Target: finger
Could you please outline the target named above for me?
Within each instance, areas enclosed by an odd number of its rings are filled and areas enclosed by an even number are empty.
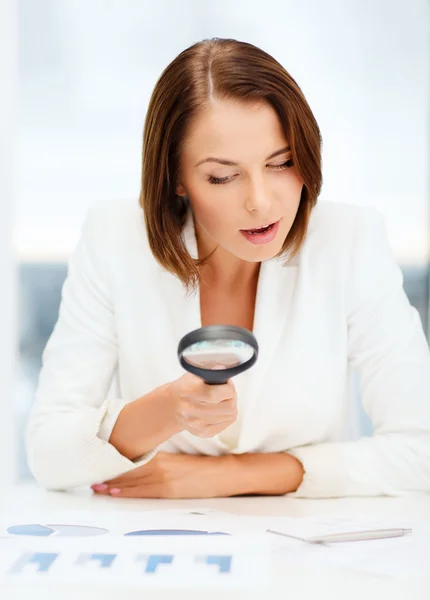
[[[195,418],[208,423],[222,420],[226,420],[230,418],[236,418],[238,410],[236,402],[232,400],[226,400],[221,403],[216,405],[204,405],[201,403],[196,403],[189,411],[189,418]]]
[[[202,395],[199,399],[199,401],[206,404],[219,404],[226,400],[233,400],[236,396],[236,392],[234,386],[230,381],[225,384],[214,385],[210,385],[205,386],[207,394]]]
[[[237,419],[230,416],[226,417],[228,418],[222,416],[217,418],[213,416],[210,420],[206,416],[200,419],[194,417],[189,419],[185,421],[185,425],[187,429],[191,432],[192,430],[197,431],[201,431],[206,428],[210,427],[211,428],[215,427],[219,428],[221,427],[225,427],[234,422]]]
[[[203,429],[203,437],[212,437],[220,433],[229,427],[234,421],[228,420],[230,421],[224,421],[220,423],[208,426]]]
[[[129,476],[128,478],[127,478],[123,476],[109,480],[107,480],[103,483],[109,487],[110,487],[114,485],[124,485],[128,482],[130,482],[138,477],[137,475],[134,475],[134,477]]]
[[[136,480],[138,478],[149,476],[155,469],[155,461],[151,462],[157,457],[154,457],[151,461],[139,467],[126,472],[119,476],[105,481],[104,484],[110,485],[115,484],[119,484],[128,482]]]
[[[98,484],[100,485],[95,485],[91,486],[92,491],[93,489],[94,494],[101,495],[109,495],[109,486],[104,484]],[[103,485],[104,487],[101,486]]]
[[[231,413],[237,410],[237,405],[236,398],[229,398],[215,405],[208,407],[206,407],[206,411],[211,410],[215,413]]]
[[[135,485],[137,482],[145,479],[151,475],[152,471],[148,470],[148,473],[141,472],[132,474],[133,472],[128,472],[123,476],[109,480],[104,483],[109,487],[116,486]]]
[[[124,483],[114,483],[107,485],[102,489],[98,486],[91,486],[91,488],[95,494],[107,496],[112,495],[112,490],[120,489],[124,489],[128,487],[135,487],[136,483],[135,481],[133,486],[131,482],[129,484],[122,482]],[[139,479],[137,485],[142,485],[142,483]]]
[[[150,484],[146,485],[129,486],[122,488],[113,488],[110,490],[110,494],[112,497],[133,498],[162,498],[168,496],[163,496],[162,492],[162,488],[160,484]]]
[[[235,399],[228,399],[216,404],[211,404],[200,401],[195,401],[192,405],[188,410],[194,415],[203,417],[207,416],[210,417],[211,415],[218,416],[224,416],[227,418],[233,415],[237,412],[237,404]]]
[[[150,482],[147,482],[142,479],[132,481],[128,482],[117,483],[113,483],[109,485],[106,484],[104,488],[100,490],[100,486],[91,486],[95,494],[109,496],[118,494],[120,490],[124,490],[132,487],[136,487],[148,485],[153,485],[154,481]]]
[[[237,410],[229,412],[212,412],[214,413],[202,412],[194,413],[185,418],[185,420],[189,425],[196,426],[214,425],[229,420],[234,421],[237,417]]]
[[[142,473],[140,474],[135,473],[136,470],[133,470],[126,473],[118,477],[108,480],[107,480],[103,483],[108,486],[125,484],[143,476],[144,476]]]
[[[188,431],[194,435],[201,438],[207,438],[212,437],[216,435],[225,429],[235,421],[229,418],[229,420],[220,422],[216,424],[201,426],[197,428],[189,427]]]
[[[110,494],[113,489],[119,489],[121,490],[133,487],[137,487],[148,486],[161,483],[162,479],[159,474],[155,474],[150,477],[141,478],[131,481],[124,482],[120,483],[113,483],[109,485],[107,493]]]

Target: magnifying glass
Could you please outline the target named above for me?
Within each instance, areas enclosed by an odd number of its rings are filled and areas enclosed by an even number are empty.
[[[185,370],[200,377],[209,385],[225,384],[230,378],[243,372],[251,367],[257,360],[259,348],[255,336],[248,329],[230,325],[211,325],[192,331],[183,337],[178,346],[178,356],[180,363]]]

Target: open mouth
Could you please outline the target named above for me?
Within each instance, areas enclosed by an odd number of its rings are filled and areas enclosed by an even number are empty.
[[[260,234],[264,233],[268,231],[273,227],[274,223],[271,224],[266,226],[265,226],[247,230],[243,230],[250,234],[254,235],[256,234]]]
[[[255,228],[250,229],[246,229],[240,230],[243,236],[249,241],[255,244],[261,244],[271,242],[276,236],[279,226],[279,220],[277,222]]]

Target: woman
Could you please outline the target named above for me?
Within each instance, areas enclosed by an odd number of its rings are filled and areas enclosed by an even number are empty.
[[[96,493],[128,497],[199,497],[291,493],[304,497],[393,494],[430,488],[430,355],[417,312],[410,306],[402,287],[402,278],[389,247],[381,218],[374,210],[333,203],[315,204],[322,184],[319,128],[299,87],[281,65],[259,48],[232,40],[215,39],[198,43],[181,53],[160,76],[150,101],[144,131],[140,206],[123,202],[98,205],[90,210],[64,287],[59,319],[45,352],[36,402],[28,427],[27,445],[31,469],[41,485],[55,490],[90,484]],[[255,367],[222,386],[209,386],[181,369],[175,352],[181,337],[198,326],[224,323],[253,329],[261,348]],[[373,421],[374,436],[355,440],[348,434],[348,385],[351,366],[359,371],[364,406]]]

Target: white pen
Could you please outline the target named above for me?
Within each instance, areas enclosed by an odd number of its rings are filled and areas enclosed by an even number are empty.
[[[365,531],[349,532],[328,534],[303,538],[268,529],[267,532],[295,539],[314,544],[321,544],[356,541],[372,540],[389,538],[400,537],[412,533],[412,529],[398,528],[394,528],[390,529],[370,530]]]

